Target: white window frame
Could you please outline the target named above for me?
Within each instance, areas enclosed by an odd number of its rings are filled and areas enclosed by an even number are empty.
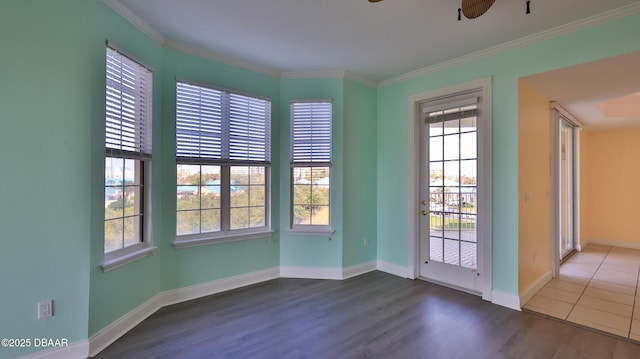
[[[294,234],[329,235],[335,232],[331,226],[332,201],[331,199],[333,171],[332,167],[333,117],[333,101],[330,99],[293,99],[290,103],[290,207],[290,227],[289,232]],[[303,224],[295,223],[294,218],[294,169],[303,167],[312,168],[316,167],[329,168],[329,201],[328,206],[329,210],[328,219],[328,224]],[[329,104],[331,112],[328,122],[330,129],[329,140],[308,139],[302,140],[295,137],[295,110],[294,108],[296,104]],[[296,150],[298,144],[303,144],[304,141],[306,145],[317,145],[324,146],[325,150],[316,152],[307,150]],[[328,154],[325,147],[328,146]]]
[[[245,93],[195,81],[176,78],[176,102],[178,94],[178,86],[182,84],[222,92],[224,96],[238,95],[268,102],[269,106],[266,122],[266,148],[263,160],[249,159],[233,159],[233,155],[230,155],[229,116],[229,103],[222,104],[221,155],[213,155],[206,151],[212,149],[199,142],[191,155],[181,155],[179,147],[176,151],[176,166],[181,165],[220,166],[221,178],[220,182],[221,190],[221,222],[219,231],[197,233],[181,235],[176,234],[173,244],[176,248],[182,248],[234,241],[258,238],[270,237],[273,232],[271,228],[271,153],[271,107],[272,103],[270,98]],[[231,181],[231,167],[264,167],[265,215],[265,226],[237,229],[231,229],[231,205],[230,201]],[[178,130],[176,130],[176,144],[178,148],[181,142],[178,138]]]
[[[135,66],[140,71],[146,71],[141,75],[147,77],[143,80],[149,82],[145,85],[135,84],[140,87],[136,90],[143,92],[142,98],[136,98],[136,121],[134,144],[124,145],[121,140],[120,144],[110,141],[108,132],[105,127],[105,158],[120,158],[140,161],[142,175],[143,199],[141,203],[141,217],[139,225],[141,232],[140,242],[118,249],[104,253],[104,260],[101,268],[106,272],[152,254],[156,248],[152,244],[152,220],[151,175],[152,129],[153,115],[152,111],[153,93],[153,69],[135,57],[120,49],[112,43],[107,42],[107,52],[127,62],[129,66]],[[106,123],[114,124],[113,117],[110,122],[107,116]],[[116,122],[125,120],[115,118]],[[106,88],[110,87],[107,81]],[[106,239],[103,233],[103,241]],[[108,99],[108,94],[104,95]]]

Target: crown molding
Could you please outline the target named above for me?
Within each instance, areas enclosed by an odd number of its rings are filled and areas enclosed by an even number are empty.
[[[196,46],[169,39],[164,36],[150,24],[138,16],[119,0],[102,0],[110,7],[133,25],[159,44],[164,47],[180,51],[181,52],[239,68],[259,73],[273,77],[280,77],[280,72],[267,67],[254,64],[254,63],[243,61]]]
[[[347,71],[345,75],[345,78],[369,87],[375,88],[377,87],[377,83],[366,78],[366,77],[352,73],[348,71]]]
[[[106,4],[137,28],[147,35],[152,39],[161,45],[164,45],[167,41],[167,39],[149,23],[139,17],[132,11],[118,0],[103,0],[105,4]]]
[[[307,78],[305,79],[316,78],[344,78],[346,75],[346,71],[340,70],[328,70],[324,71],[289,71],[281,73],[281,78],[288,79]]]
[[[400,82],[417,78],[438,71],[466,63],[534,43],[563,35],[572,32],[635,14],[640,12],[640,2],[638,2],[592,16],[537,33],[504,43],[485,49],[442,62],[413,71],[384,80],[378,83],[378,88],[388,86]]]
[[[254,63],[240,60],[235,58],[211,51],[201,47],[187,44],[178,41],[170,40],[166,40],[164,44],[165,47],[185,53],[234,67],[251,71],[276,78],[281,76],[281,72],[265,66],[258,65]]]
[[[204,48],[169,39],[164,36],[150,24],[138,16],[119,0],[103,0],[107,5],[140,30],[162,46],[188,54],[231,66],[251,71],[273,77],[284,78],[346,78],[370,87],[376,87],[377,83],[369,80],[364,77],[350,73],[343,70],[319,71],[301,71],[283,72],[264,66],[258,65],[252,62],[242,61],[235,58],[211,51]]]
[[[350,80],[361,84],[366,86],[375,88],[378,84],[362,76],[352,73],[348,71],[340,70],[328,70],[326,71],[290,71],[281,73],[281,78],[286,79],[301,79],[324,78],[342,78]]]

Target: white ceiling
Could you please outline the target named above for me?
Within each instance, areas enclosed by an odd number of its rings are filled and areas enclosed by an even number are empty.
[[[525,15],[525,0],[497,0],[487,13],[477,19],[457,21],[458,0],[386,0],[376,4],[364,0],[103,0],[113,7],[147,29],[157,37],[175,47],[186,46],[215,55],[226,60],[274,72],[345,71],[374,83],[463,56],[632,4],[640,4],[638,0],[531,0],[531,15]],[[630,6],[628,11],[638,11],[640,6]]]
[[[525,77],[524,80],[548,99],[559,103],[569,112],[584,124],[585,128],[594,130],[599,129],[634,127],[640,127],[640,70],[640,51],[628,54],[609,58]]]
[[[352,77],[373,84],[462,59],[495,49],[558,32],[567,31],[604,19],[640,11],[640,0],[531,0],[531,15],[525,15],[525,0],[497,0],[487,13],[477,19],[457,21],[458,0],[386,0],[375,4],[362,0],[103,0],[148,34],[164,45],[238,66],[276,75],[293,72],[347,71]],[[640,60],[637,54],[528,77],[528,81],[548,98],[559,102],[589,127],[609,127],[640,126],[640,117],[627,118],[604,116],[598,109],[598,103],[639,92],[640,76],[637,66]]]

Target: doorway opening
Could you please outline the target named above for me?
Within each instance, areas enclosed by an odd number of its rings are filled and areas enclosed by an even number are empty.
[[[640,321],[636,321],[637,313],[637,283],[640,259],[637,231],[637,166],[632,166],[640,149],[640,74],[630,71],[640,61],[640,51],[520,78],[519,95],[519,186],[522,195],[519,202],[519,289],[522,308],[542,313],[634,340],[640,340]],[[579,118],[585,127],[564,113],[564,109]]]

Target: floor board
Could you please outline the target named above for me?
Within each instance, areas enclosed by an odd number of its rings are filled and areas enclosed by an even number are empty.
[[[640,358],[640,345],[534,314],[515,311],[486,302],[479,297],[426,282],[409,280],[376,271],[343,281],[294,279],[279,279],[163,308],[141,323],[98,355],[97,359],[122,358],[448,358]]]

